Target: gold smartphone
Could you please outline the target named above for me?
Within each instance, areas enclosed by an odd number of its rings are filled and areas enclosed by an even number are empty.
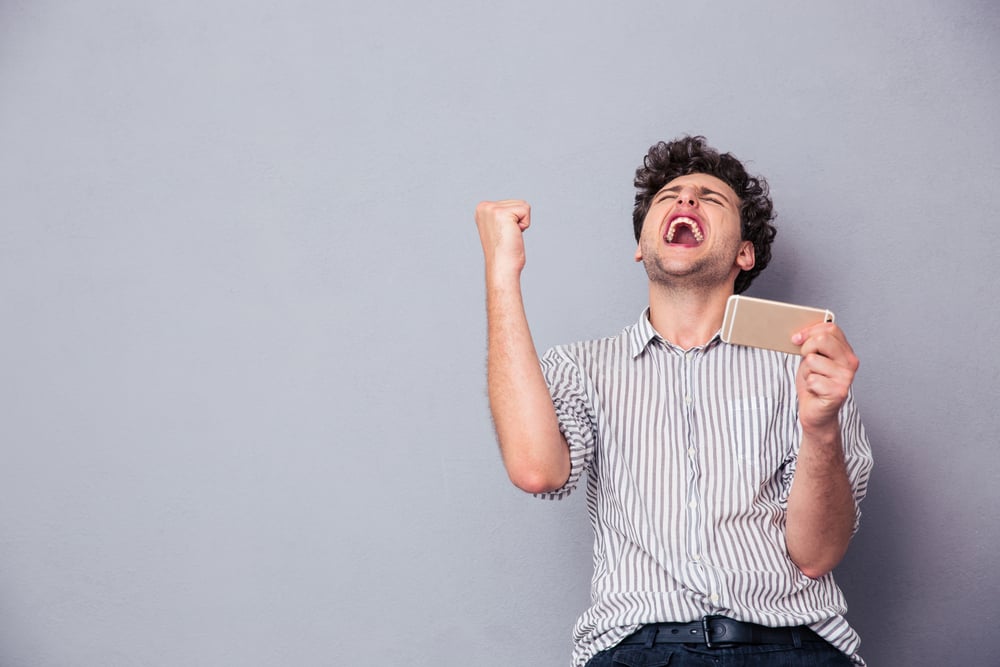
[[[830,310],[795,305],[786,303],[736,295],[732,295],[727,302],[722,329],[722,340],[727,343],[768,349],[795,354],[801,354],[801,347],[791,343],[791,336],[797,331],[817,323],[834,322],[834,315]]]

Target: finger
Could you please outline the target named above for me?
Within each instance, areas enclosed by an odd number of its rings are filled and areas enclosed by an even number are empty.
[[[804,357],[810,354],[818,354],[832,358],[841,359],[853,354],[853,350],[844,338],[827,331],[818,331],[807,337],[801,344],[801,353]]]
[[[850,390],[850,383],[815,373],[806,375],[802,380],[802,386],[808,394],[832,406],[835,405],[839,407],[846,399]]]
[[[522,200],[508,199],[496,201],[483,201],[476,207],[476,214],[477,224],[491,221],[500,222],[506,221],[516,223],[522,232],[530,226],[530,205]]]
[[[826,334],[841,338],[846,344],[846,337],[838,325],[832,322],[821,322],[804,328],[794,333],[792,337],[793,343],[797,345],[801,345],[810,337],[822,334]]]
[[[810,354],[804,357],[800,365],[801,376],[807,381],[828,381],[844,386],[850,386],[854,376],[854,370],[849,366],[821,354]]]
[[[842,331],[833,324],[822,324],[803,330],[809,333],[801,342],[800,353],[804,356],[816,354],[829,358],[853,370],[858,368],[858,360]]]

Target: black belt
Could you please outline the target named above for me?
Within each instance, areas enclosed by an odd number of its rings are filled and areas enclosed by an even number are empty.
[[[804,642],[825,642],[822,638],[806,626],[786,627],[769,627],[740,621],[720,616],[707,616],[699,621],[688,623],[659,623],[646,625],[624,639],[619,645],[632,644],[691,643],[703,644],[710,648],[723,644],[782,644],[799,646]]]

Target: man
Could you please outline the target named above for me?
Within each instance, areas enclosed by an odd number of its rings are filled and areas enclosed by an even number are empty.
[[[749,176],[739,161],[708,146],[702,136],[653,145],[637,172],[633,220],[637,252],[649,278],[649,306],[636,323],[614,337],[553,348],[539,363],[524,312],[519,280],[525,261],[523,233],[531,224],[529,204],[516,200],[480,203],[475,212],[486,266],[489,399],[505,467],[513,483],[525,491],[556,499],[570,493],[586,470],[588,508],[595,534],[592,603],[576,624],[574,666],[639,665],[864,665],[857,652],[860,641],[845,619],[846,604],[831,575],[855,532],[871,466],[870,448],[850,392],[858,361],[839,326],[823,323],[793,334],[802,356],[721,343],[719,333],[728,296],[744,290],[769,261],[774,218],[766,181]]]

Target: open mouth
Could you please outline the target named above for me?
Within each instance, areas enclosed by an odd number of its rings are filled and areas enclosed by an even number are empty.
[[[704,236],[697,221],[691,218],[684,216],[680,216],[672,220],[666,233],[664,239],[668,244],[689,245],[698,245],[704,241]]]

